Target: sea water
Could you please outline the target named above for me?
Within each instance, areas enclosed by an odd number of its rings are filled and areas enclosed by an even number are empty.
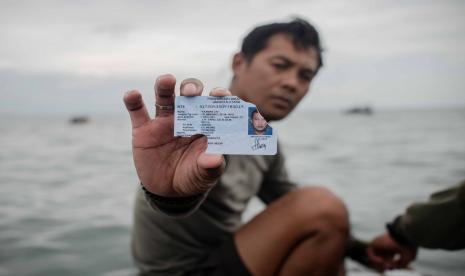
[[[109,276],[132,275],[136,273],[130,254],[130,236],[134,195],[139,186],[132,161],[130,124],[127,116],[94,116],[87,124],[69,125],[65,116],[22,116],[2,115],[0,123],[0,275],[105,275]],[[449,110],[397,111],[378,112],[371,116],[347,115],[337,112],[309,112],[297,111],[284,121],[274,124],[287,159],[287,164],[291,177],[300,185],[321,185],[327,187],[343,198],[349,208],[353,234],[366,241],[383,232],[385,224],[399,214],[412,202],[425,200],[431,192],[450,186],[465,178],[465,109]],[[465,275],[465,251],[422,250],[412,267],[422,275]],[[263,208],[259,200],[253,200],[244,216],[245,222]],[[349,262],[349,275],[377,275]]]

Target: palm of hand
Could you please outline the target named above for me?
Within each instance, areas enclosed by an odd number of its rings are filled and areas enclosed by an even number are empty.
[[[156,194],[164,196],[187,196],[207,191],[209,187],[208,183],[203,183],[199,181],[202,177],[198,169],[197,162],[198,157],[206,148],[207,143],[205,138],[201,136],[194,136],[186,138],[173,136],[173,116],[156,118],[133,130],[133,156],[137,172],[140,180],[148,190]]]

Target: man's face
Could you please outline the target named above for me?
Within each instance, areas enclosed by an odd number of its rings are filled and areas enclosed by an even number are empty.
[[[262,132],[266,129],[267,125],[267,124],[266,120],[262,117],[260,113],[256,112],[253,113],[252,124],[254,129],[258,132]]]
[[[238,96],[244,100],[255,104],[258,108],[263,116],[268,120],[278,120],[283,118],[289,114],[296,106],[307,92],[311,82],[317,71],[318,65],[318,54],[315,48],[301,49],[295,48],[290,37],[284,34],[276,34],[269,39],[266,48],[256,54],[249,64],[242,55],[238,54],[234,57],[233,66],[235,77],[231,87],[233,94]]]

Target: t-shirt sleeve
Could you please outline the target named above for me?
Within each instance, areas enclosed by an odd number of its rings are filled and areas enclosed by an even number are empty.
[[[277,199],[283,195],[297,188],[297,186],[294,182],[290,181],[287,170],[285,166],[285,158],[281,152],[278,144],[278,152],[270,162],[270,165],[267,171],[265,172],[261,187],[258,193],[258,197],[265,203],[268,204]]]

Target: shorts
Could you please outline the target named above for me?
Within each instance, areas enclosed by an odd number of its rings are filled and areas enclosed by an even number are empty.
[[[233,236],[229,236],[228,238],[224,239],[221,245],[217,248],[211,251],[210,255],[208,257],[206,262],[208,265],[201,268],[194,269],[189,271],[184,274],[187,276],[250,276],[251,274],[246,267],[239,255],[237,249],[235,245]]]

